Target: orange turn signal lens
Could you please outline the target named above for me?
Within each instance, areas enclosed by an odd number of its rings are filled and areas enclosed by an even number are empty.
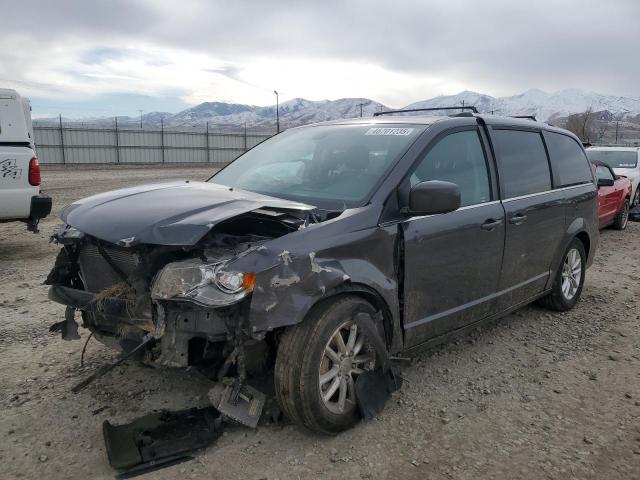
[[[256,277],[255,273],[251,272],[248,272],[243,274],[243,280],[242,285],[243,289],[247,290],[251,290],[255,287],[256,281]]]

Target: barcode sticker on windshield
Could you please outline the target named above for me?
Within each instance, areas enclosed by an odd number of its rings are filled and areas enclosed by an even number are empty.
[[[384,135],[407,136],[411,134],[414,130],[414,128],[383,128],[378,127],[372,128],[366,131],[365,135]]]

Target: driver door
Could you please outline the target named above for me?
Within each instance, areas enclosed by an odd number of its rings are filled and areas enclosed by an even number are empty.
[[[462,327],[490,314],[495,301],[501,267],[505,237],[505,214],[501,203],[495,200],[491,186],[491,173],[479,130],[475,127],[465,127],[445,134],[435,141],[415,166],[405,181],[414,184],[429,180],[443,180],[457,184],[461,191],[461,206],[458,210],[444,214],[408,217],[401,224],[404,236],[404,323],[406,347],[415,346],[431,338]]]
[[[597,180],[604,179],[614,182],[614,185],[610,186],[598,186],[598,203],[599,225],[602,228],[613,221],[617,213],[617,209],[619,202],[619,192],[616,191],[615,183],[615,176],[613,172],[609,167],[602,165],[597,165],[595,173]]]

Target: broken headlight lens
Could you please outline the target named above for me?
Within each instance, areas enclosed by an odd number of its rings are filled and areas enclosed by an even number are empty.
[[[231,294],[235,294],[243,289],[244,273],[240,272],[229,272],[222,269],[216,269],[214,273],[214,279],[216,284],[221,290]]]
[[[210,264],[205,264],[198,259],[192,259],[167,264],[160,272],[154,280],[151,291],[151,295],[154,300],[181,299],[190,301],[207,306],[225,306],[238,302],[252,291],[255,281],[255,274],[249,273],[227,271],[224,263]]]

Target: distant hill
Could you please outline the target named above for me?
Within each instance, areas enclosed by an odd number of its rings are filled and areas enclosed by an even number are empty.
[[[480,112],[504,115],[535,115],[539,120],[546,121],[560,120],[572,114],[582,112],[589,108],[609,116],[609,121],[620,120],[636,123],[640,121],[640,98],[608,95],[576,89],[567,89],[552,93],[532,89],[518,95],[503,97],[495,97],[471,91],[464,91],[455,95],[437,97],[410,104],[403,108],[421,108],[451,106],[475,106]],[[241,128],[245,125],[252,128],[274,129],[275,125],[275,105],[266,107],[222,102],[206,102],[174,114],[166,112],[152,112],[143,115],[143,124],[148,127],[159,127],[163,121],[166,127],[204,127],[208,121],[210,128]],[[359,117],[361,113],[365,117],[370,117],[375,112],[392,108],[366,98],[349,98],[315,101],[298,98],[279,104],[281,128],[330,120]],[[78,119],[63,119],[68,124],[89,124],[106,126],[113,124],[113,118],[82,118]],[[118,124],[124,127],[139,125],[139,117],[118,117]],[[41,125],[54,124],[58,119],[38,119],[33,123]]]
[[[566,89],[551,94],[537,89],[533,89],[518,95],[506,97],[494,97],[470,91],[466,91],[450,96],[441,96],[409,105],[405,108],[416,108],[435,107],[451,105],[474,105],[480,112],[493,113],[500,115],[533,115],[541,121],[549,121],[576,113],[585,112],[589,107],[596,111],[607,111],[620,118],[640,113],[640,98],[606,95],[575,89]]]

